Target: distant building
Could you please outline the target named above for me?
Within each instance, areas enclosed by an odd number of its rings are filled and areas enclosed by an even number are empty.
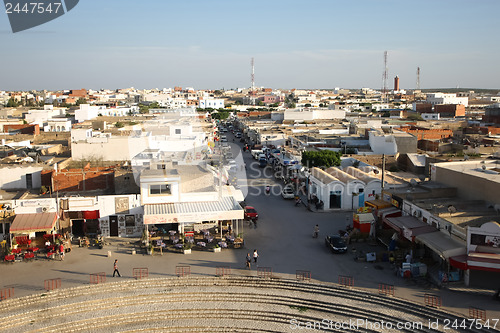
[[[458,98],[456,94],[437,93],[434,93],[430,94],[426,94],[427,98],[426,99],[427,103],[429,103],[433,105],[440,104],[460,104],[465,106],[466,108],[468,105],[468,97],[459,97]]]

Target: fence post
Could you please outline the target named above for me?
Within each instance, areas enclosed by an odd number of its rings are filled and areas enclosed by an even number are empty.
[[[44,280],[44,286],[45,290],[49,291],[52,290],[57,289],[61,287],[61,280],[60,278],[56,278],[54,279],[50,279]]]
[[[227,276],[231,275],[231,268],[228,266],[217,266],[216,269],[216,276],[223,277],[223,276]]]
[[[299,281],[310,281],[311,279],[311,273],[310,271],[300,270],[296,270],[296,279]]]
[[[442,300],[440,296],[436,296],[431,294],[425,294],[424,297],[424,302],[426,306],[437,307],[441,307],[442,305]]]
[[[257,271],[259,279],[260,278],[272,278],[272,268],[270,267],[258,267]]]
[[[381,283],[379,283],[379,294],[384,295],[391,296],[395,296],[394,285],[389,285]]]
[[[474,307],[469,307],[469,318],[474,319],[479,319],[485,321],[486,321],[486,310]]]
[[[103,272],[99,272],[97,273],[91,273],[90,276],[90,284],[97,284],[101,283],[106,282],[106,274]]]
[[[175,271],[177,276],[179,277],[190,276],[191,270],[190,271],[190,266],[176,266]]]
[[[340,275],[338,277],[338,282],[341,286],[348,287],[352,287],[354,284],[354,280],[352,276],[348,276]]]
[[[150,275],[149,274],[148,268],[133,268],[133,276],[135,279],[139,279],[146,278]]]
[[[1,289],[0,290],[0,300],[5,300],[14,296],[14,287],[9,287]]]

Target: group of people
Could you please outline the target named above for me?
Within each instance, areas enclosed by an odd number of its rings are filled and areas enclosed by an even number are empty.
[[[251,265],[252,257],[253,257],[254,263],[257,264],[257,260],[259,256],[259,255],[256,249],[254,249],[253,256],[251,256],[250,253],[247,253],[246,260],[246,268],[251,269]]]

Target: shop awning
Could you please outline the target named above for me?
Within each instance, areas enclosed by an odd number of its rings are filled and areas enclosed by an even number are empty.
[[[389,207],[387,208],[379,209],[377,212],[377,216],[380,218],[387,217],[400,216],[401,214],[401,210],[397,208],[393,207]]]
[[[398,217],[384,217],[383,221],[391,227],[402,234],[406,239],[413,241],[415,236],[427,233],[432,233],[436,232],[436,228],[423,222],[416,218],[412,216],[400,216]]]
[[[454,256],[449,258],[450,265],[453,267],[463,270],[467,270],[468,268],[467,262],[468,256],[466,255],[460,255],[458,256]]]
[[[500,271],[500,254],[484,253],[472,252],[467,255],[463,255],[451,257],[449,258],[451,266],[464,270],[470,269],[471,270],[496,271],[496,272]]]
[[[41,232],[50,232],[54,227],[57,219],[57,215],[54,211],[54,213],[25,214],[17,214],[10,228],[10,233],[18,233]]]
[[[235,201],[233,197],[222,197],[220,201],[197,202],[185,202],[158,204],[148,204],[144,205],[144,224],[180,223],[199,223],[205,221],[232,220],[243,219],[244,215],[243,208]]]
[[[451,238],[445,234],[441,232],[434,232],[430,233],[421,234],[416,236],[416,240],[422,243],[428,247],[443,258],[446,259],[453,256],[457,256],[461,255],[466,254],[466,246],[460,242]]]

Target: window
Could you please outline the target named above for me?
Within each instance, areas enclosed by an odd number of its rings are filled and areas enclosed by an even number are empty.
[[[135,225],[135,215],[126,215],[125,218],[125,226],[128,227],[134,227]]]
[[[181,134],[181,129],[175,129],[175,134]]]
[[[165,170],[166,169],[166,165],[164,164],[158,164],[157,167],[158,170]]]
[[[156,185],[150,185],[149,188],[149,194],[152,195],[171,195],[171,188],[170,184],[160,184]]]

